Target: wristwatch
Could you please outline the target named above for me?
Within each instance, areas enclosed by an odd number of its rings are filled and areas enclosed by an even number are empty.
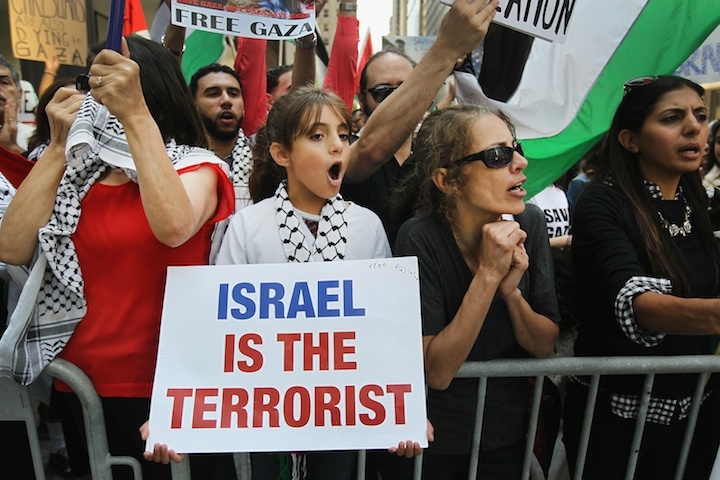
[[[339,10],[342,11],[357,11],[357,5],[356,3],[348,2],[341,2],[339,5]]]
[[[162,35],[161,40],[161,42],[162,46],[166,48],[171,53],[175,56],[178,57],[182,56],[185,52],[186,48],[186,46],[184,43],[181,51],[174,50],[169,47],[165,44],[165,35]]]

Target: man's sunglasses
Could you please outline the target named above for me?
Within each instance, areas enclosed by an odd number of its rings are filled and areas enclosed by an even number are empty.
[[[467,156],[445,165],[447,168],[450,164],[461,165],[476,161],[482,161],[486,167],[496,169],[508,166],[513,161],[514,152],[518,152],[520,155],[524,155],[523,150],[520,143],[516,142],[511,146],[502,146],[492,147],[487,149]]]
[[[390,85],[383,84],[363,90],[370,93],[375,102],[380,103],[384,100],[400,86],[398,85]]]

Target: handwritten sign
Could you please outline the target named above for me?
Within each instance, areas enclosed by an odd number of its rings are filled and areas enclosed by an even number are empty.
[[[259,0],[172,0],[171,20],[173,24],[196,29],[237,36],[278,40],[294,39],[313,33],[315,26],[314,4],[305,5],[299,0],[287,0],[270,2]]]
[[[15,58],[45,62],[56,54],[61,64],[83,66],[87,63],[87,14],[85,0],[32,0],[8,0],[12,51]]]
[[[160,441],[181,452],[293,451],[386,448],[410,438],[426,446],[426,420],[417,260],[411,257],[380,260],[286,264],[169,268],[151,406],[149,446]]]

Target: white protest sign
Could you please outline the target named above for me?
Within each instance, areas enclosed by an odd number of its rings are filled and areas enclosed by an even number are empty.
[[[235,36],[281,40],[298,38],[314,32],[315,23],[314,2],[306,5],[299,0],[287,0],[276,2],[270,2],[258,0],[171,0],[171,22],[176,25]]]
[[[500,0],[499,10],[494,17],[494,22],[524,33],[558,43],[564,43],[568,27],[576,1],[577,0]],[[443,4],[452,5],[455,0],[440,0]]]
[[[332,450],[387,448],[409,439],[427,446],[425,398],[417,259],[413,257],[376,260],[168,268],[158,355],[151,405],[149,446],[162,442],[181,453]]]
[[[710,35],[701,46],[697,48],[689,58],[678,67],[674,74],[684,77],[699,83],[710,83],[720,81],[720,26],[718,26]]]

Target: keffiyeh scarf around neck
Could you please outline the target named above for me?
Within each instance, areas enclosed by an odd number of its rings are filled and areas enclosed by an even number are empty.
[[[81,213],[81,202],[91,188],[109,167],[121,168],[133,181],[137,182],[137,176],[122,125],[88,94],[69,132],[66,144],[67,168],[58,189],[53,211],[48,222],[38,233],[39,242],[30,276],[22,292],[18,305],[0,342],[0,375],[11,376],[19,383],[30,384],[60,352],[87,311],[83,279],[74,244],[71,237],[76,230]],[[172,139],[166,146],[168,155],[176,169],[207,162],[216,156],[203,148],[177,145]],[[217,164],[225,164],[218,159]]]
[[[276,212],[275,216],[286,257],[289,262],[333,261],[344,259],[347,242],[347,223],[345,219],[345,203],[341,195],[337,195],[325,203],[321,210],[316,237],[305,235],[300,227],[305,223],[303,219],[297,212],[289,198],[286,181],[282,181],[275,192],[274,203]],[[284,453],[277,456],[280,464],[280,479],[302,480],[307,476],[307,460],[305,454],[291,453],[288,458]]]
[[[238,137],[230,155],[230,177],[233,185],[247,185],[249,181],[249,177],[252,169],[252,160],[251,145],[249,140],[245,135],[241,128],[238,133]]]
[[[325,203],[321,210],[316,238],[306,236],[300,228],[304,221],[296,211],[289,198],[287,191],[286,182],[282,182],[276,190],[274,201],[276,212],[276,220],[286,256],[289,262],[332,261],[344,259],[347,242],[347,223],[345,219],[345,203],[341,195],[337,195]]]

